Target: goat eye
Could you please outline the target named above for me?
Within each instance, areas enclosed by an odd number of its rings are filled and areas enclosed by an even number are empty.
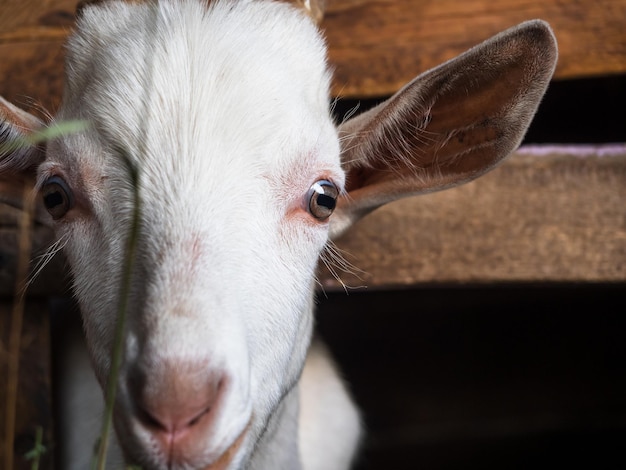
[[[61,178],[57,176],[52,176],[44,182],[41,191],[44,205],[52,217],[56,220],[61,218],[74,206],[74,200],[72,192],[66,182]]]
[[[325,220],[331,215],[335,208],[339,192],[336,186],[331,182],[327,180],[319,180],[311,186],[308,195],[308,208],[312,216],[321,221]]]

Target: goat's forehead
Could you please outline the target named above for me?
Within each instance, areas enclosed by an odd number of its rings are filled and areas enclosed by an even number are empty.
[[[88,10],[69,45],[68,62],[68,87],[62,113],[90,119],[108,138],[124,142],[131,154],[146,145],[181,153],[207,150],[206,145],[214,146],[245,143],[256,148],[290,138],[289,134],[303,134],[303,139],[316,140],[316,134],[328,132],[328,108],[329,75],[326,68],[325,46],[315,27],[299,12],[284,4],[272,2],[233,2],[224,0],[214,3],[207,9],[205,2],[161,2],[157,4],[131,6],[120,3]]]
[[[60,118],[86,118],[96,126],[83,136],[67,136],[62,147],[48,146],[52,156],[67,164],[68,173],[83,184],[85,193],[98,194],[98,185],[112,185],[125,169],[119,162],[118,146],[138,161],[145,189],[144,199],[153,204],[156,215],[188,206],[191,219],[197,215],[192,209],[201,201],[217,214],[221,207],[215,201],[227,197],[237,198],[238,206],[252,209],[261,202],[258,189],[273,181],[280,197],[305,191],[315,178],[333,176],[340,185],[343,177],[339,164],[339,146],[328,108],[329,77],[324,43],[313,24],[290,6],[272,2],[233,2],[222,0],[208,10],[202,2],[166,2],[132,7],[118,2],[87,10],[68,48],[68,84]]]

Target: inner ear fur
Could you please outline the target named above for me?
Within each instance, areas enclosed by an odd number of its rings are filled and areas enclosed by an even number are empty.
[[[342,164],[347,174],[347,197],[340,203],[339,218],[355,219],[385,203],[401,197],[444,189],[473,179],[491,169],[518,147],[531,121],[553,74],[557,57],[556,41],[547,23],[536,20],[521,24],[492,38],[449,61],[420,75],[387,101],[341,125],[339,129],[342,145]]]

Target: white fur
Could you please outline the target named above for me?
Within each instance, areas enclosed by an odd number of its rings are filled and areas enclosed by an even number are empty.
[[[87,134],[68,136],[49,145],[47,161],[40,167],[39,178],[60,173],[73,187],[80,212],[58,224],[57,233],[68,238],[66,246],[96,374],[102,386],[107,382],[125,239],[133,202],[127,173],[116,145],[120,145],[139,170],[142,224],[122,369],[118,387],[116,430],[135,460],[150,468],[166,468],[166,457],[154,449],[152,437],[135,415],[128,384],[135,369],[158,380],[172,364],[203,363],[229,378],[229,387],[204,448],[171,468],[201,468],[218,459],[247,427],[245,438],[228,468],[240,468],[265,454],[263,468],[278,468],[282,453],[292,453],[299,462],[297,432],[291,434],[290,448],[268,450],[261,445],[277,409],[284,407],[298,410],[298,397],[288,391],[296,385],[304,364],[312,326],[312,297],[316,263],[328,237],[328,224],[315,221],[306,211],[306,194],[312,184],[321,178],[343,185],[338,139],[328,111],[328,85],[324,44],[311,21],[292,7],[272,2],[216,2],[208,10],[199,2],[172,2],[135,6],[118,3],[87,9],[68,50],[68,87],[58,119],[85,119],[95,124]],[[302,462],[303,468],[331,468],[323,462]],[[146,393],[158,395],[165,385],[149,384]],[[345,446],[343,462],[348,465],[353,449]]]
[[[114,413],[117,436],[127,460],[149,470],[172,469],[343,470],[352,462],[360,434],[358,415],[324,348],[317,344],[310,348],[315,270],[330,233],[337,235],[366,213],[398,198],[448,188],[470,180],[495,167],[519,145],[553,73],[557,56],[556,42],[548,25],[538,20],[518,25],[415,79],[385,103],[341,125],[343,152],[328,110],[329,81],[323,40],[303,12],[282,3],[256,0],[221,0],[210,4],[199,0],[167,0],[136,5],[118,2],[86,8],[68,47],[68,85],[57,120],[85,119],[92,128],[48,142],[45,160],[38,148],[4,147],[40,123],[0,98],[0,171],[38,169],[39,186],[51,188],[62,179],[73,190],[75,205],[66,213],[51,210],[74,276],[91,359],[101,388],[107,388],[127,237],[135,203],[130,168],[138,169],[140,224],[128,299],[128,317]],[[309,189],[320,180],[331,180],[342,193],[330,222],[317,220],[309,210]],[[80,367],[76,363],[75,380],[65,395],[84,404],[94,386]],[[63,468],[86,468],[92,443],[87,441],[79,450],[86,454]],[[89,432],[72,421],[68,425],[77,443]]]

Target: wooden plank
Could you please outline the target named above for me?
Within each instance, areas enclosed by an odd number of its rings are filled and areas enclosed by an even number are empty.
[[[478,180],[451,190],[399,201],[376,211],[361,221],[336,243],[346,259],[360,270],[353,274],[340,272],[341,281],[352,287],[366,286],[377,288],[435,283],[546,282],[624,282],[626,276],[626,144],[611,146],[562,148],[538,146],[522,148],[502,166]],[[325,289],[340,289],[340,283],[324,270],[319,279]]]
[[[4,37],[5,34],[22,29],[53,27],[66,27],[71,26],[73,19],[73,14],[75,7],[79,0],[3,0],[2,4],[3,8],[0,14],[0,37]]]
[[[43,430],[43,443],[47,449],[40,459],[40,469],[51,469],[53,460],[51,404],[51,390],[50,381],[51,373],[49,323],[45,302],[28,301],[25,309],[21,340],[16,417],[16,424],[14,436],[14,470],[30,470],[32,462],[24,456],[34,447],[38,426]],[[0,298],[0,378],[0,424],[0,462],[5,462],[5,434],[6,411],[5,407],[7,388],[9,334],[11,322],[11,298]]]
[[[0,14],[0,94],[10,101],[42,116],[55,111],[59,105],[63,87],[63,64],[64,58],[62,46],[74,23],[74,10],[78,0],[3,0]]]
[[[451,58],[496,33],[523,21],[538,18],[548,21],[554,29],[559,44],[560,56],[555,78],[561,79],[620,73],[626,73],[626,0],[549,2],[538,0],[509,0],[501,2],[442,0],[435,2],[419,0],[397,2],[372,0],[330,1],[323,25],[330,47],[330,59],[335,68],[334,94],[349,97],[380,96],[391,94],[416,75]]]
[[[19,242],[18,222],[21,216],[22,180],[3,174],[0,178],[0,298],[11,298],[15,292],[15,277],[17,270],[17,257]],[[69,278],[65,270],[65,259],[58,253],[35,278],[28,288],[29,298],[50,296],[68,292],[68,284]],[[32,234],[31,265],[31,274],[36,271],[41,257],[55,241],[49,222],[42,207],[38,205]]]
[[[58,107],[62,93],[64,80],[63,75],[63,40],[50,40],[19,44],[0,44],[0,95],[19,106],[42,117],[53,113]]]
[[[534,282],[623,282],[626,278],[626,144],[609,146],[524,147],[498,169],[473,182],[455,189],[396,202],[375,212],[360,222],[336,244],[348,261],[364,272],[340,273],[341,280],[350,286],[367,286],[375,288],[435,283]],[[0,220],[5,220],[4,228],[0,228],[0,295],[11,292],[17,242],[16,225],[6,221],[9,217],[17,217],[18,211],[0,202]],[[59,255],[32,287],[31,295],[52,294],[68,290],[63,258]],[[43,224],[36,224],[33,253],[40,253],[52,242],[51,230]],[[319,278],[325,289],[339,289],[342,285],[323,269]]]
[[[64,257],[59,252],[39,273],[29,285],[27,292],[30,298],[63,294],[69,292],[69,275],[66,271],[66,265]],[[0,227],[0,297],[13,295],[15,288],[15,276],[17,260],[18,232],[16,227]],[[36,225],[33,234],[33,247],[31,253],[31,277],[37,269],[42,256],[46,253],[54,239],[50,228],[40,225]],[[0,204],[0,214],[6,209]]]
[[[74,23],[74,11],[78,0],[3,0],[0,16],[0,43],[9,42],[20,42],[32,40],[39,41],[52,38],[63,39]]]
[[[510,0],[499,2],[442,0],[435,2],[416,0],[398,2],[371,0],[329,0],[326,15],[322,25],[329,44],[329,57],[335,72],[332,95],[346,97],[368,97],[390,95],[419,73],[451,58],[499,31],[523,21],[535,18],[545,19],[552,24],[559,42],[560,56],[555,78],[560,79],[626,73],[626,0],[582,0],[563,2],[547,2],[539,0]],[[71,30],[76,0],[9,0],[0,15],[0,95],[29,96],[42,102],[46,109],[55,110],[61,92],[59,82],[62,72],[61,42]]]

